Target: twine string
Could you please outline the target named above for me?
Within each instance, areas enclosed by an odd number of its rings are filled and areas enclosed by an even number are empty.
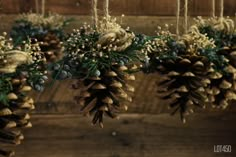
[[[178,38],[179,36],[179,26],[180,12],[180,0],[177,0],[177,4],[176,15],[176,34]]]
[[[212,0],[212,17],[215,17],[215,0]]]
[[[98,19],[97,6],[97,0],[92,0],[92,15],[94,16],[92,16],[94,27],[97,28],[98,23]]]
[[[37,0],[35,0],[35,10],[38,15],[39,12],[39,1]]]
[[[234,16],[235,24],[236,26],[236,12],[235,14],[235,18]]]
[[[42,0],[42,3],[41,10],[43,17],[45,14],[45,0]]]
[[[108,20],[109,16],[109,0],[105,0],[104,7],[104,13],[107,20]]]
[[[224,0],[220,0],[220,18],[222,19],[224,15]]]
[[[184,25],[185,33],[187,33],[188,27],[188,0],[185,0],[185,6],[184,19]]]

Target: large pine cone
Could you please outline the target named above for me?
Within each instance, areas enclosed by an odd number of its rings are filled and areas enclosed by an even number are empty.
[[[30,110],[34,109],[34,103],[33,99],[25,95],[25,93],[31,90],[31,87],[25,85],[26,81],[25,79],[21,79],[15,78],[10,80],[8,80],[12,82],[12,90],[8,95],[9,105],[7,106],[3,104],[0,103],[0,142],[5,146],[9,147],[9,146],[5,144],[12,144],[16,145],[20,144],[22,139],[24,139],[24,137],[22,133],[21,132],[22,128],[28,128],[32,126],[29,120],[30,119],[29,112]],[[14,151],[5,151],[4,148],[0,148],[0,155],[7,156],[9,157],[14,155]]]
[[[226,70],[222,74],[213,70],[209,70],[209,77],[211,80],[211,82],[206,91],[209,96],[209,101],[213,106],[214,107],[226,109],[225,108],[230,104],[228,103],[232,100],[236,100],[236,86],[235,82],[236,76],[236,70],[233,66],[229,65],[223,70]]]
[[[77,103],[82,106],[81,111],[86,115],[94,113],[94,117],[93,118],[92,123],[95,124],[99,121],[100,126],[103,127],[103,118],[104,114],[105,114],[112,118],[117,118],[117,113],[122,111],[127,110],[128,107],[124,104],[124,101],[132,101],[132,98],[126,92],[134,92],[134,88],[127,83],[127,81],[131,81],[135,80],[135,76],[126,71],[132,71],[138,67],[134,65],[130,67],[125,66],[121,66],[115,63],[110,70],[106,71],[101,71],[100,76],[96,77],[90,77],[82,80],[82,82],[85,88],[80,94],[80,96],[75,97]],[[80,79],[77,83],[77,85],[81,83]]]
[[[44,54],[48,62],[53,62],[57,60],[61,59],[62,55],[62,43],[61,41],[55,33],[52,33],[50,32],[48,33],[44,36],[43,37],[38,39],[40,44],[41,51],[45,53]]]
[[[157,68],[161,75],[162,79],[158,84],[158,92],[160,97],[167,100],[171,101],[170,106],[171,108],[175,108],[172,114],[178,111],[180,112],[181,120],[185,123],[185,115],[193,111],[192,108],[196,106],[204,108],[208,101],[207,97],[205,93],[205,87],[211,82],[207,77],[207,73],[209,68],[209,63],[206,58],[198,56],[182,56],[181,58],[164,60],[160,64]]]
[[[207,88],[207,92],[209,95],[209,101],[213,106],[214,107],[225,109],[229,104],[231,100],[236,100],[236,81],[235,83],[236,77],[236,47],[226,47],[221,50],[218,53],[225,56],[228,63],[228,64],[222,71],[224,72],[217,72],[211,68],[209,71],[209,77],[211,80],[211,85],[210,83],[208,90]]]

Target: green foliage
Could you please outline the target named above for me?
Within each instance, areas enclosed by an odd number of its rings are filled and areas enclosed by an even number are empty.
[[[31,15],[31,14],[24,16],[19,19],[15,21],[11,30],[10,35],[12,38],[14,42],[14,45],[19,45],[21,44],[29,38],[41,39],[44,38],[45,35],[49,33],[55,34],[60,40],[63,40],[65,36],[64,29],[73,19],[65,19],[62,17],[58,17],[61,19],[57,19],[61,21],[57,21],[59,26],[53,26],[56,25],[52,23],[55,21],[50,21],[46,18],[49,18],[50,20],[50,16],[41,17],[37,23],[32,23],[35,21],[30,21],[30,20],[26,18]],[[34,15],[36,19],[35,20],[41,16],[32,14],[33,15]],[[54,17],[52,14],[51,17]]]
[[[8,100],[7,96],[9,92],[10,93],[11,90],[12,92],[12,85],[10,81],[9,82],[9,77],[8,75],[4,75],[0,74],[0,104],[7,105],[8,105]]]
[[[147,41],[143,47],[143,49],[142,51],[146,53],[146,56],[144,61],[143,59],[144,66],[143,71],[147,73],[157,72],[157,67],[160,63],[170,59],[174,60],[178,58],[178,56],[183,55],[186,50],[186,46],[178,42],[169,34],[167,35],[161,35],[153,37],[149,37]]]
[[[117,51],[114,44],[114,47],[108,46],[101,47],[98,43],[99,39],[101,38],[101,34],[91,28],[83,27],[79,30],[74,30],[74,32],[70,34],[64,44],[65,49],[64,51],[65,55],[62,61],[60,61],[52,67],[54,72],[53,77],[57,79],[63,79],[72,77],[77,78],[82,78],[92,76],[99,76],[103,70],[107,70],[111,69],[113,63],[117,63],[121,65],[125,65],[136,62],[139,62],[141,55],[138,50],[142,48],[144,42],[143,37],[145,36],[138,35],[132,39],[131,43],[128,47],[121,51]],[[132,32],[126,31],[126,33],[132,35]]]
[[[231,47],[232,46],[236,45],[236,34],[229,34],[225,33],[222,29],[221,31],[215,29],[214,30],[212,26],[206,26],[204,27],[200,27],[199,29],[202,34],[207,34],[208,37],[214,40],[217,47],[220,48],[227,46]]]
[[[184,56],[188,53],[188,49],[186,43],[181,42],[169,34],[163,34],[165,35],[160,35],[155,37],[149,38],[149,40],[145,45],[143,51],[146,52],[147,59],[144,63],[144,72],[155,72],[157,71],[156,67],[162,62],[169,60],[169,59],[174,60],[182,56]],[[213,68],[217,71],[224,73],[224,68],[226,67],[227,63],[225,60],[225,56],[218,53],[220,49],[219,45],[215,48],[209,47],[204,48],[200,48],[196,50],[198,52],[193,52],[196,54],[189,54],[192,55],[197,55],[206,57],[208,61],[214,64]]]
[[[221,55],[217,53],[220,50],[217,48],[213,49],[209,48],[205,49],[199,49],[199,52],[201,56],[205,56],[209,61],[210,62],[214,64],[213,67],[216,71],[223,73],[224,73],[224,70],[227,65],[227,62],[225,60],[225,56]]]
[[[20,21],[16,21],[12,28],[10,35],[12,38],[14,42],[14,45],[18,45],[23,44],[21,43],[25,41],[29,38],[41,39],[48,33],[50,33],[57,34],[55,35],[61,39],[63,39],[64,35],[64,33],[62,29],[50,29],[47,27],[40,26],[36,26],[32,25],[33,24],[29,22],[24,20],[18,20]]]

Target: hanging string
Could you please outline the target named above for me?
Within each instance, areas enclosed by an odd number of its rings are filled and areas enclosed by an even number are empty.
[[[97,6],[97,0],[92,0],[92,10],[93,14],[92,18],[93,18],[94,27],[97,28],[98,20]]]
[[[215,17],[215,0],[212,0],[212,17]]]
[[[236,25],[236,12],[235,14],[235,27]]]
[[[187,33],[188,27],[188,0],[185,0],[185,10],[184,17],[185,23],[184,21],[185,25],[184,23],[185,29],[185,33]]]
[[[37,15],[39,12],[39,1],[37,0],[35,0],[35,8]]]
[[[224,15],[224,0],[220,0],[220,18],[222,19]]]
[[[42,5],[41,9],[43,17],[45,14],[45,0],[42,0]]]
[[[105,0],[104,6],[104,10],[105,16],[108,21],[109,17],[109,0]]]
[[[179,36],[179,25],[180,11],[180,0],[177,0],[177,4],[176,15],[176,34],[178,38]]]

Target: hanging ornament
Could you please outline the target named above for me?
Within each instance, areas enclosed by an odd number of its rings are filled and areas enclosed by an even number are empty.
[[[198,56],[192,55],[185,55],[187,56],[182,56],[175,59],[170,59],[162,61],[157,68],[160,74],[165,76],[162,81],[158,85],[158,91],[161,95],[159,96],[163,99],[171,100],[169,107],[174,108],[173,114],[178,111],[180,112],[181,120],[185,123],[185,116],[189,113],[193,112],[193,108],[196,106],[198,107],[205,108],[205,105],[208,100],[205,89],[210,82],[206,75],[209,67],[209,63],[206,58]]]
[[[210,83],[207,89],[207,93],[209,98],[209,101],[213,106],[214,107],[225,109],[229,104],[231,100],[236,100],[236,89],[235,74],[236,70],[233,66],[229,65],[228,65],[223,69],[224,73],[221,73],[216,71],[211,68],[211,69],[209,72],[209,77],[211,80],[211,85]]]
[[[129,95],[130,92],[134,92],[134,87],[128,84],[128,81],[135,81],[135,76],[126,72],[131,68],[127,66],[120,66],[119,64],[113,63],[110,70],[102,70],[99,77],[97,76],[87,78],[79,81],[77,83],[81,84],[82,81],[84,88],[83,87],[79,96],[75,97],[75,99],[80,106],[81,104],[81,110],[84,115],[89,115],[94,113],[94,117],[91,123],[95,124],[98,122],[101,127],[103,127],[103,118],[105,114],[112,118],[116,118],[118,113],[122,111],[127,111],[128,107],[125,103],[125,101],[132,101],[132,99]]]
[[[219,18],[214,17],[206,20],[200,17],[195,20],[196,24],[200,31],[200,32],[206,34],[210,38],[215,41],[217,49],[217,54],[220,56],[224,56],[225,63],[223,67],[219,67],[219,63],[213,63],[213,68],[219,69],[216,71],[212,70],[208,73],[212,80],[208,90],[208,93],[210,96],[213,107],[221,108],[225,109],[231,101],[236,99],[235,82],[235,73],[236,69],[235,58],[236,43],[235,45],[236,38],[234,22],[229,18],[223,18],[223,11],[221,11],[221,17]]]
[[[94,26],[87,25],[87,24],[70,34],[64,44],[65,50],[65,55],[62,61],[54,66],[54,76],[60,79],[69,78],[68,75],[79,80],[72,86],[76,89],[80,89],[81,93],[75,97],[76,102],[81,105],[81,112],[86,115],[90,115],[93,114],[93,118],[92,123],[94,124],[99,123],[102,128],[103,126],[103,118],[105,114],[112,118],[117,117],[117,113],[127,110],[128,107],[125,103],[125,101],[133,101],[129,93],[134,92],[134,88],[129,83],[129,81],[134,81],[136,77],[132,74],[139,69],[139,65],[135,64],[139,61],[138,49],[142,46],[141,37],[136,37],[134,33],[121,27],[120,25],[116,23],[116,20],[107,15],[100,21],[97,20],[96,1],[92,1],[95,8],[93,9],[94,17],[93,15]]]
[[[11,89],[7,94],[6,100],[8,101],[4,105],[4,101],[0,101],[0,138],[2,143],[8,144],[12,144],[19,145],[24,138],[24,137],[21,131],[24,128],[30,128],[32,125],[30,121],[29,122],[30,118],[29,113],[33,108],[34,110],[34,103],[33,99],[25,95],[31,90],[31,87],[27,85],[25,79],[21,79],[21,78],[16,77],[14,78],[10,78],[6,81],[11,84]],[[14,151],[5,151],[0,149],[2,151],[0,151],[2,155],[6,156],[10,156],[14,155]],[[1,86],[8,83],[1,82],[4,80],[0,80],[2,81],[0,82],[5,84],[1,84]]]
[[[22,128],[28,128],[32,126],[30,122],[30,118],[29,114],[32,109],[34,109],[34,101],[31,97],[27,96],[29,91],[37,84],[42,80],[46,80],[44,67],[43,67],[45,60],[43,56],[40,52],[38,44],[30,41],[21,46],[16,48],[12,46],[11,40],[6,39],[6,33],[4,33],[3,36],[0,36],[0,79],[0,142],[5,144],[12,144],[19,145],[24,138],[23,134],[21,132]],[[15,151],[8,151],[1,147],[0,150],[0,155],[7,156],[13,156]],[[43,86],[43,84],[40,85]]]
[[[103,118],[105,114],[113,118],[117,117],[117,113],[121,111],[127,110],[127,106],[124,101],[132,101],[132,99],[129,95],[129,92],[134,92],[134,88],[127,82],[134,81],[135,77],[132,73],[139,69],[137,64],[136,66],[135,61],[138,61],[138,54],[134,51],[138,46],[135,35],[131,32],[123,29],[115,23],[110,22],[107,26],[108,30],[94,29],[89,25],[83,26],[80,30],[76,30],[70,35],[65,43],[65,56],[61,65],[57,63],[54,67],[55,75],[60,79],[68,78],[71,76],[78,79],[78,82],[73,85],[74,89],[80,88],[82,83],[84,87],[79,96],[75,97],[76,102],[81,105],[81,110],[85,115],[94,114],[93,123],[99,122],[100,126],[103,127]]]
[[[13,25],[11,32],[11,36],[15,45],[20,45],[24,41],[25,41],[29,38],[36,39],[39,43],[39,45],[46,58],[48,62],[53,62],[61,58],[62,56],[62,42],[64,39],[65,35],[64,30],[65,26],[69,23],[70,19],[66,19],[66,18],[60,15],[56,14],[50,14],[46,15],[42,14],[29,13],[27,14],[23,14],[19,16]]]
[[[170,103],[169,107],[173,108],[173,114],[179,111],[181,119],[184,123],[186,121],[185,116],[193,112],[195,107],[205,108],[209,100],[206,93],[206,89],[211,82],[209,78],[208,73],[211,67],[211,61],[209,58],[209,53],[214,51],[215,47],[214,42],[204,35],[200,33],[196,26],[192,26],[187,33],[179,37],[179,40],[176,40],[174,35],[167,30],[162,30],[160,29],[156,37],[147,42],[145,48],[142,52],[146,52],[147,57],[150,58],[149,65],[145,71],[146,72],[156,72],[160,74],[160,80],[157,84],[158,92],[159,97],[166,100]],[[211,54],[216,57],[215,53]]]

